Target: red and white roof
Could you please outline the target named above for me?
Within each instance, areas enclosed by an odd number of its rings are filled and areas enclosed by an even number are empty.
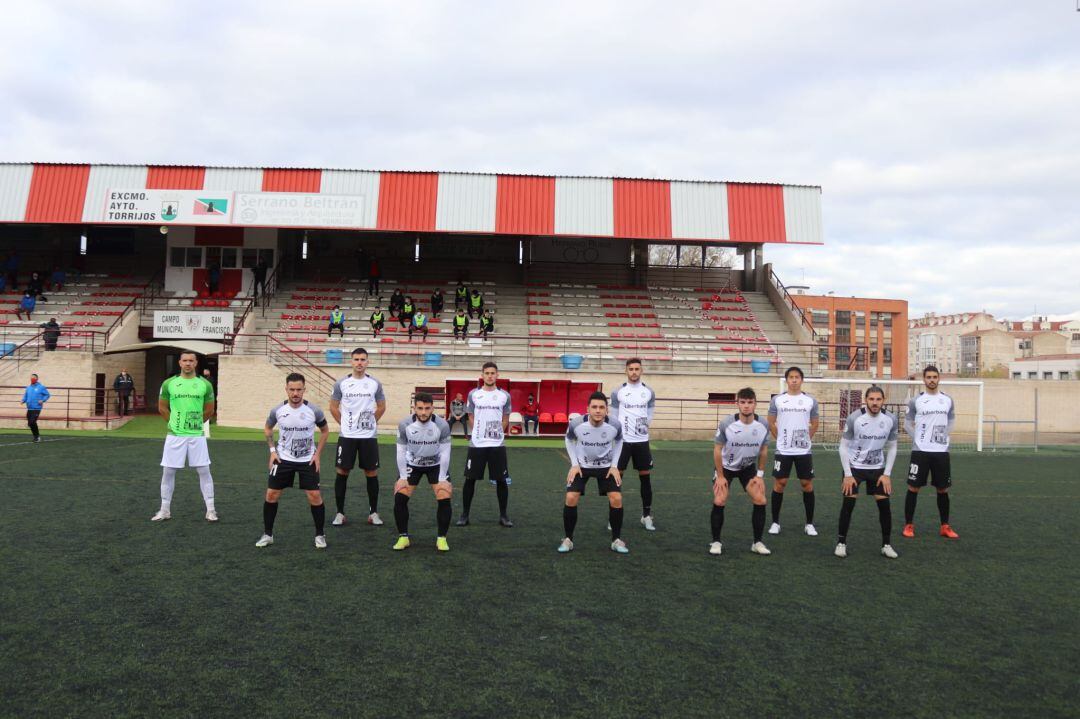
[[[358,221],[347,227],[370,230],[585,236],[659,240],[692,240],[743,243],[823,243],[820,187],[749,183],[465,173],[227,167],[105,165],[29,163],[0,165],[0,222],[45,223],[103,223],[108,190],[188,190],[236,193],[309,193],[350,196],[365,205]]]

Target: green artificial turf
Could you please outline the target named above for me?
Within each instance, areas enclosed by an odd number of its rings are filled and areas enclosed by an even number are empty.
[[[512,529],[498,528],[494,489],[485,482],[478,488],[471,527],[449,531],[450,554],[434,552],[434,498],[422,485],[411,501],[413,548],[392,553],[392,448],[383,446],[381,529],[363,524],[364,481],[354,473],[349,496],[350,526],[327,528],[329,549],[314,550],[310,514],[300,490],[285,491],[271,548],[258,550],[267,453],[261,442],[211,440],[219,524],[206,524],[194,472],[180,472],[170,522],[148,522],[158,505],[160,424],[145,420],[115,433],[48,434],[46,443],[27,445],[25,434],[0,434],[0,716],[102,716],[643,717],[1076,716],[1080,594],[1076,522],[1080,500],[1074,453],[954,454],[953,522],[962,539],[950,542],[936,536],[937,512],[932,492],[921,495],[915,540],[901,539],[903,481],[893,501],[895,562],[878,556],[877,514],[865,496],[856,509],[846,561],[832,557],[840,498],[836,453],[818,454],[817,539],[801,534],[803,503],[789,489],[782,535],[766,538],[772,557],[750,555],[750,504],[739,488],[728,505],[723,557],[708,556],[711,460],[708,443],[662,443],[655,448],[655,534],[640,528],[637,477],[626,481],[628,557],[608,550],[606,501],[591,492],[582,502],[574,553],[558,555],[565,459],[558,447],[510,448]],[[334,509],[329,449],[323,474],[329,521]],[[454,478],[459,486],[464,451],[454,448]]]

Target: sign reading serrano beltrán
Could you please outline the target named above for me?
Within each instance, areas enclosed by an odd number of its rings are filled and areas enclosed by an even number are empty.
[[[145,190],[108,189],[102,217],[103,222],[165,224],[173,223],[189,225],[231,225],[234,193],[229,191],[157,190]]]
[[[221,339],[233,330],[234,312],[198,311],[166,311],[154,311],[154,338]]]
[[[314,193],[237,193],[232,224],[283,227],[295,227],[362,228],[375,226],[374,218],[366,218],[364,197],[357,195],[333,195]]]

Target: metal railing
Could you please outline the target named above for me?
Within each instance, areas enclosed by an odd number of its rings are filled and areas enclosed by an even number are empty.
[[[813,344],[742,341],[595,338],[570,335],[489,335],[485,340],[472,333],[466,340],[455,340],[448,334],[429,335],[426,340],[416,337],[410,342],[403,331],[384,332],[378,339],[368,334],[351,334],[343,341],[316,331],[282,330],[273,334],[258,333],[229,335],[225,340],[226,353],[234,354],[238,340],[243,340],[244,354],[272,355],[276,364],[280,358],[301,358],[305,366],[347,364],[348,353],[353,347],[362,346],[378,357],[378,364],[389,367],[474,367],[479,362],[492,358],[508,369],[571,369],[580,357],[580,370],[620,370],[628,357],[637,356],[650,365],[650,371],[671,372],[704,372],[727,370],[740,373],[757,367],[757,374],[780,374],[789,364],[799,364],[808,374],[819,374],[832,369],[828,360],[819,356],[821,346]],[[864,345],[844,345],[851,353],[853,369],[865,369],[869,348]]]
[[[109,430],[124,421],[119,411],[118,396],[115,390],[107,388],[69,387],[51,387],[46,384],[51,396],[42,409],[39,422],[64,422],[64,428],[70,428],[73,423],[91,423]],[[26,407],[20,403],[26,387],[15,385],[0,385],[0,420],[25,419]]]
[[[18,371],[28,364],[38,361],[44,352],[58,351],[103,352],[107,342],[107,333],[100,330],[65,330],[61,328],[62,333],[54,346],[46,342],[44,332],[40,332],[28,338],[24,335],[17,336],[20,342],[0,341],[0,378],[5,378]]]
[[[160,296],[163,285],[162,280],[164,269],[160,269],[141,287],[139,295],[133,298],[123,309],[121,313],[105,331],[106,339],[111,339],[113,332],[121,326],[124,320],[131,311],[138,307],[141,314],[145,312],[149,304],[155,299]]]
[[[809,332],[813,341],[817,342],[819,339],[813,326],[803,309],[796,303],[792,296],[788,291],[786,287],[772,269],[771,264],[769,267],[769,280],[779,293],[784,300],[787,306],[799,319],[804,328]]]

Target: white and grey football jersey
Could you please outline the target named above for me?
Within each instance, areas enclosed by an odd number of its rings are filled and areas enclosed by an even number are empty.
[[[266,427],[271,428],[277,427],[279,434],[276,447],[278,456],[281,460],[293,462],[309,462],[314,458],[315,448],[315,429],[328,426],[323,410],[305,400],[300,407],[293,407],[286,401],[272,408],[266,421]]]
[[[623,440],[621,429],[608,418],[598,426],[592,424],[586,415],[574,419],[569,424],[565,440],[567,452],[572,463],[584,468],[606,468],[616,463],[622,448]]]
[[[497,447],[504,443],[503,419],[511,413],[511,398],[509,393],[499,388],[489,391],[479,388],[469,392],[466,411],[472,418],[472,430],[470,446],[477,447]]]
[[[356,379],[351,374],[335,382],[330,399],[340,402],[341,418],[340,436],[348,438],[373,438],[377,436],[377,422],[375,416],[376,404],[386,400],[381,383],[369,374],[360,379]]]
[[[767,425],[756,414],[749,424],[742,422],[738,413],[726,417],[720,422],[715,437],[715,443],[722,446],[722,464],[725,469],[737,471],[756,463],[762,447],[768,443],[769,433]]]
[[[440,477],[448,476],[451,438],[449,425],[443,418],[434,415],[426,422],[419,421],[414,414],[398,423],[397,454],[399,476],[406,477],[408,466],[424,468],[443,465]]]
[[[955,407],[952,398],[943,392],[938,392],[933,394],[923,392],[909,401],[906,416],[908,430],[911,435],[914,449],[929,452],[947,452],[950,444],[950,428],[955,419]]]
[[[609,408],[609,416],[612,421],[619,425],[625,442],[633,443],[649,441],[649,431],[655,408],[655,392],[642,381],[635,384],[626,382],[612,393]]]
[[[813,397],[803,392],[794,396],[786,392],[772,397],[768,414],[776,418],[777,435],[775,452],[779,454],[790,455],[807,455],[812,453],[812,443],[810,433],[810,421],[818,418],[818,403]]]
[[[898,427],[897,418],[890,412],[883,410],[876,415],[870,413],[865,406],[849,414],[842,437],[846,440],[847,458],[851,467],[859,469],[880,469],[885,467],[886,463],[885,449],[889,442],[895,442],[898,437]]]

